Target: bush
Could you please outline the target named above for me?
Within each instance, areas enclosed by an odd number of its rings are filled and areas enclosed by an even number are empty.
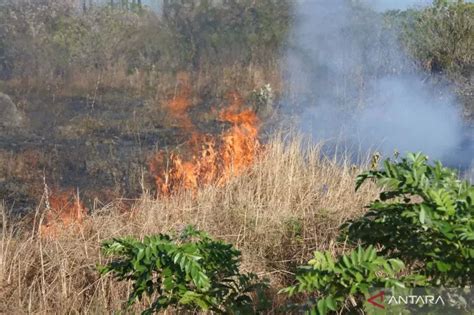
[[[474,62],[474,20],[474,4],[461,1],[436,0],[433,6],[420,11],[410,11],[409,14],[405,14],[405,24],[402,34],[402,40],[405,45],[412,56],[421,63],[424,67],[433,72],[447,72],[453,75],[465,75],[468,80],[470,73],[469,69]]]
[[[4,27],[0,27],[0,40],[4,47],[2,57],[3,68],[9,70],[9,78],[34,80],[38,80],[42,88],[58,79],[64,80],[74,75],[80,68],[82,72],[107,70],[110,65],[118,63],[126,48],[123,43],[138,29],[140,16],[134,12],[112,10],[106,7],[95,9],[81,15],[70,2],[63,1],[54,1],[46,0],[40,4],[27,1],[6,1],[0,8],[0,18],[4,23]]]
[[[384,163],[384,169],[379,171],[369,171],[358,176],[356,190],[367,180],[373,180],[384,189],[380,194],[379,199],[369,205],[369,210],[363,217],[347,223],[344,227],[344,235],[354,242],[382,247],[381,253],[391,258],[400,258],[411,267],[412,271],[428,277],[432,285],[470,286],[474,282],[474,187],[466,181],[459,180],[456,172],[437,162],[433,165],[428,164],[426,155],[419,154],[408,154],[406,158],[393,162],[388,158]]]
[[[362,308],[363,297],[368,295],[371,289],[378,287],[405,287],[413,281],[408,278],[396,279],[397,274],[405,268],[403,262],[397,259],[386,259],[378,255],[374,247],[370,246],[366,249],[359,247],[347,255],[339,256],[336,261],[329,252],[315,252],[313,259],[308,262],[309,265],[300,267],[296,278],[297,284],[281,290],[280,293],[288,293],[291,297],[297,293],[305,293],[311,297],[304,305],[296,307],[312,314],[326,314],[330,311],[338,311],[344,306],[345,302],[349,301],[348,307],[355,310]]]
[[[3,22],[0,28],[0,76],[9,79],[22,79],[33,85],[35,79],[40,88],[46,88],[48,84],[73,83],[81,73],[88,74],[82,81],[98,80],[109,74],[118,80],[116,72],[124,76],[139,72],[153,77],[157,73],[174,73],[178,71],[198,70],[212,64],[212,68],[255,65],[264,68],[272,67],[279,56],[280,47],[284,44],[289,26],[289,2],[285,0],[268,0],[255,2],[242,0],[221,4],[213,4],[203,1],[198,5],[192,2],[172,2],[163,8],[163,16],[144,8],[138,11],[127,6],[96,6],[85,11],[80,10],[68,1],[43,0],[40,4],[25,0],[19,1],[7,0],[0,3],[0,18]]]
[[[289,28],[290,1],[284,0],[268,0],[254,1],[240,0],[238,1],[229,1],[221,5],[215,5],[203,0],[200,4],[183,5],[178,3],[173,3],[164,8],[164,22],[175,36],[179,39],[178,43],[183,46],[182,52],[187,54],[188,59],[182,61],[197,66],[201,63],[208,62],[224,64],[241,63],[248,64],[252,61],[263,65],[271,56],[278,57],[278,52],[284,42]]]
[[[130,280],[134,285],[128,301],[128,307],[142,298],[144,294],[154,298],[154,302],[143,313],[147,314],[173,307],[179,310],[208,310],[219,313],[239,313],[252,314],[266,307],[262,294],[267,285],[259,280],[254,274],[243,274],[239,273],[240,252],[228,244],[214,240],[204,233],[189,227],[177,238],[162,234],[148,237],[141,242],[132,238],[120,238],[105,242],[102,247],[105,254],[115,258],[109,263],[99,269],[102,274],[112,273],[118,280]]]
[[[348,255],[344,255],[335,260],[330,253],[315,252],[314,257],[307,266],[300,267],[297,274],[296,284],[280,291],[292,296],[298,293],[305,293],[309,298],[305,304],[295,306],[313,314],[326,314],[332,311],[339,311],[344,306],[350,310],[356,311],[362,308],[363,297],[369,295],[370,290],[378,287],[395,288],[409,288],[419,286],[469,287],[473,285],[474,247],[474,187],[466,181],[459,180],[455,171],[445,167],[439,162],[430,165],[426,156],[419,154],[410,154],[398,161],[385,160],[383,170],[372,170],[358,176],[356,182],[356,192],[366,180],[373,180],[383,188],[378,199],[369,205],[369,211],[362,217],[345,223],[342,227],[341,240],[360,245]],[[374,248],[380,248],[378,254]]]

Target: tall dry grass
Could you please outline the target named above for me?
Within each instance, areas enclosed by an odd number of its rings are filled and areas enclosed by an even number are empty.
[[[208,187],[195,194],[185,193],[166,199],[154,200],[147,192],[125,213],[118,204],[111,204],[100,209],[94,209],[82,234],[66,233],[56,240],[46,240],[37,237],[35,222],[41,221],[41,210],[29,222],[11,222],[3,210],[0,250],[0,312],[11,314],[33,313],[38,314],[67,313],[108,313],[120,309],[131,288],[127,283],[118,283],[107,277],[100,278],[95,267],[104,261],[99,249],[102,240],[127,235],[141,237],[145,235],[179,229],[188,224],[193,224],[214,236],[232,243],[243,252],[242,268],[270,279],[273,288],[277,289],[291,281],[295,266],[305,261],[314,250],[321,249],[340,250],[342,246],[335,243],[338,226],[347,219],[362,214],[365,205],[377,195],[377,189],[369,185],[354,193],[354,178],[360,170],[351,166],[349,162],[337,163],[332,159],[321,158],[319,146],[304,146],[301,140],[284,141],[279,138],[268,143],[264,156],[245,174],[232,180],[223,187]]]

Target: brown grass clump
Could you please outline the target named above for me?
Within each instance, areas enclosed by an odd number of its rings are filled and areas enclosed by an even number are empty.
[[[117,283],[107,277],[99,278],[96,265],[105,262],[99,251],[102,240],[127,235],[141,236],[178,229],[188,224],[193,224],[214,236],[229,241],[243,252],[243,269],[269,278],[272,286],[276,289],[288,284],[295,267],[305,261],[314,250],[321,249],[339,250],[335,240],[338,226],[347,219],[362,213],[365,205],[377,195],[377,189],[368,185],[356,194],[354,190],[354,179],[359,170],[346,163],[338,163],[320,157],[319,145],[302,150],[302,141],[297,140],[291,141],[274,140],[267,145],[266,154],[244,174],[231,180],[224,185],[206,187],[195,193],[187,192],[163,199],[155,200],[146,193],[127,213],[117,204],[111,204],[101,209],[95,209],[84,222],[84,229],[79,233],[64,233],[57,239],[43,239],[38,237],[37,227],[41,219],[40,210],[33,221],[38,223],[31,225],[9,222],[4,210],[1,228],[0,253],[0,313],[16,314],[29,313],[43,314],[58,313],[108,313],[120,309],[130,291],[130,286],[124,283]]]

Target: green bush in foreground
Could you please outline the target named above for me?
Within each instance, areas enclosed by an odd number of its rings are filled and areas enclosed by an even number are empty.
[[[261,298],[263,291],[267,285],[252,274],[239,274],[240,252],[228,244],[212,239],[206,234],[188,227],[177,240],[165,234],[146,237],[142,242],[132,238],[121,238],[105,242],[102,247],[105,254],[115,258],[109,263],[99,269],[102,274],[111,273],[120,280],[131,280],[133,284],[133,289],[128,301],[128,307],[142,298],[144,294],[154,298],[154,302],[143,314],[148,314],[172,307],[176,309],[185,311],[208,310],[218,313],[251,314],[265,307],[264,303],[257,303],[252,297]]]
[[[314,252],[314,258],[309,261],[307,266],[300,267],[296,277],[296,284],[280,291],[280,293],[286,293],[292,296],[298,293],[304,293],[310,296],[305,305],[290,306],[304,311],[310,314],[326,314],[331,311],[339,311],[346,302],[350,302],[349,308],[361,310],[364,297],[370,294],[370,289],[377,287],[385,287],[389,288],[396,287],[404,288],[413,281],[408,279],[397,280],[396,277],[405,267],[404,263],[397,259],[386,259],[378,255],[374,247],[370,246],[366,249],[359,247],[348,254],[334,259],[329,252]]]
[[[369,205],[369,211],[362,217],[348,222],[342,226],[342,239],[351,241],[360,246],[349,254],[335,259],[328,253],[316,252],[314,257],[307,266],[300,267],[296,280],[296,284],[280,291],[291,296],[297,293],[305,293],[309,298],[306,304],[297,307],[310,314],[326,314],[330,312],[340,311],[344,307],[348,310],[361,310],[364,297],[370,293],[370,289],[379,287],[408,289],[415,286],[443,286],[464,287],[471,286],[473,282],[474,250],[474,188],[466,181],[460,180],[455,172],[437,162],[433,165],[428,164],[426,156],[419,153],[408,155],[400,161],[393,162],[389,159],[385,160],[383,170],[365,172],[357,177],[356,190],[367,180],[373,180],[384,189],[378,199]],[[381,248],[378,254],[373,247]]]
[[[433,165],[428,164],[426,156],[419,153],[408,155],[400,161],[393,162],[389,159],[384,162],[384,169],[380,171],[369,171],[358,176],[356,186],[357,190],[366,180],[373,180],[384,189],[378,199],[369,205],[369,211],[362,217],[345,224],[345,235],[353,242],[367,245],[382,246],[382,254],[390,258],[399,258],[412,267],[413,271],[428,277],[432,285],[455,286],[468,286],[474,283],[474,187],[467,182],[460,180],[455,172],[437,162]]]

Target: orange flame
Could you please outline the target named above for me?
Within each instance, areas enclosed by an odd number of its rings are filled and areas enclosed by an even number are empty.
[[[44,221],[40,227],[39,232],[41,237],[54,238],[58,237],[63,232],[72,230],[77,231],[82,230],[84,220],[87,215],[87,210],[77,194],[70,191],[53,193],[48,197],[50,208],[45,217]]]
[[[149,168],[155,179],[157,190],[163,195],[167,196],[181,190],[191,190],[195,191],[200,187],[213,183],[223,184],[231,178],[240,174],[253,163],[260,149],[258,138],[260,120],[251,109],[242,109],[243,100],[238,93],[229,93],[230,106],[219,114],[220,121],[231,123],[232,127],[217,138],[210,135],[203,135],[196,132],[192,133],[191,139],[187,144],[187,148],[193,153],[191,159],[186,159],[181,155],[174,153],[167,160],[164,153],[160,152],[153,157],[149,164]],[[190,126],[185,124],[185,129]]]
[[[177,76],[177,81],[176,90],[173,96],[166,104],[168,110],[172,116],[180,126],[187,129],[191,129],[193,125],[191,120],[187,113],[188,109],[192,106],[191,92],[191,88],[189,80],[189,75],[183,72],[179,72]]]
[[[238,175],[249,166],[252,164],[258,152],[260,146],[258,141],[259,121],[254,111],[248,109],[238,112],[242,99],[234,95],[230,95],[234,100],[229,108],[220,114],[220,119],[224,121],[232,123],[232,128],[222,135],[223,145],[221,153],[221,157],[223,161],[223,172],[220,182],[226,181],[230,178]]]

